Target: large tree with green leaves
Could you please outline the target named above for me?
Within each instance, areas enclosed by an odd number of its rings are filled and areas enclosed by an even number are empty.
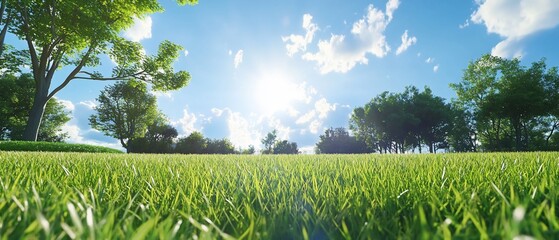
[[[435,153],[438,149],[447,148],[448,143],[447,138],[452,126],[452,112],[450,104],[447,104],[443,98],[433,95],[431,89],[426,86],[423,92],[415,90],[411,97],[411,106],[410,111],[418,121],[414,128],[412,129],[410,134],[416,137],[420,153],[422,144],[427,145],[430,153]]]
[[[458,97],[457,102],[459,106],[467,111],[473,116],[472,120],[483,149],[487,151],[507,151],[544,150],[541,142],[545,141],[547,145],[557,126],[559,98],[559,75],[556,67],[548,69],[543,59],[534,63],[529,67],[521,66],[518,59],[506,59],[489,55],[485,55],[470,63],[464,73],[462,81],[456,84],[451,84],[452,88],[456,90]]]
[[[445,103],[444,99],[433,95],[431,90],[427,87],[421,93],[417,88],[409,86],[402,93],[394,93],[384,92],[374,98],[363,107],[354,108],[350,121],[350,129],[355,133],[358,140],[364,141],[368,144],[369,148],[374,149],[381,153],[402,153],[408,150],[414,150],[418,148],[421,153],[423,146],[428,146],[429,152],[433,153],[442,148],[448,148],[448,134],[451,130],[452,124],[452,113],[450,104]]]
[[[416,128],[419,121],[412,113],[411,96],[418,91],[414,87],[409,87],[402,93],[394,93],[384,92],[374,98],[363,107],[355,108],[350,120],[350,129],[356,132],[356,136],[360,139],[366,140],[370,147],[381,153],[393,153],[404,152],[406,147],[416,143],[415,135],[411,134],[412,130]]]
[[[29,74],[23,74],[16,76],[8,74],[0,75],[0,140],[20,140],[22,139],[28,116],[33,100],[34,85],[32,76]],[[69,114],[64,105],[54,98],[46,106],[44,116],[38,136],[38,140],[56,142],[64,141],[67,137],[66,133],[62,132],[62,126],[70,120]]]
[[[3,13],[6,17],[2,16],[2,26],[25,41],[26,43],[35,84],[34,100],[24,135],[24,140],[36,140],[39,128],[47,102],[71,82],[76,79],[89,80],[127,80],[134,79],[152,84],[154,89],[159,90],[177,89],[186,85],[191,76],[185,71],[175,72],[172,66],[173,62],[179,55],[181,47],[168,41],[161,43],[159,50],[154,56],[147,56],[143,54],[142,47],[137,43],[130,42],[120,37],[120,33],[131,26],[136,18],[142,18],[149,14],[155,13],[163,10],[157,0],[138,0],[134,1],[124,0],[63,0],[44,1],[26,0],[2,0]],[[100,72],[89,70],[93,67],[100,65],[100,58],[101,54],[107,54],[118,64],[113,70],[111,75],[105,77]],[[69,73],[59,81],[57,86],[52,85],[56,71],[65,66],[70,69]],[[181,4],[195,4],[198,0],[177,0]]]
[[[134,81],[120,81],[115,84],[107,86],[101,93],[97,99],[98,105],[93,109],[98,112],[90,116],[89,120],[91,126],[107,135],[118,139],[123,147],[130,153],[130,149],[129,141],[138,138],[144,137],[149,125],[152,125],[159,115],[155,96],[147,92],[147,87],[145,83]]]

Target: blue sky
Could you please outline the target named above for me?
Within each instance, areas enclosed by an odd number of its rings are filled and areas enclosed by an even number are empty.
[[[260,149],[260,139],[273,128],[278,130],[280,138],[296,142],[303,151],[310,152],[326,127],[347,127],[349,116],[353,108],[361,106],[383,91],[399,92],[409,85],[420,87],[429,86],[435,94],[449,100],[456,95],[447,85],[459,81],[468,62],[488,53],[508,58],[519,57],[525,66],[545,56],[549,66],[559,66],[559,5],[556,0],[486,0],[466,1],[428,0],[423,1],[401,0],[359,0],[349,1],[313,0],[301,1],[289,0],[270,3],[266,1],[218,1],[200,0],[199,5],[179,7],[172,0],[161,1],[166,10],[137,21],[135,26],[122,34],[127,38],[141,43],[148,54],[156,52],[158,43],[166,39],[182,45],[186,50],[175,64],[176,70],[188,70],[192,76],[190,84],[181,90],[157,94],[159,107],[183,137],[196,130],[211,138],[229,138],[237,147],[247,147],[250,143]],[[72,112],[73,118],[64,128],[70,133],[70,141],[119,147],[118,141],[89,128],[87,117],[93,113],[92,107],[102,88],[111,82],[80,81],[76,80],[56,95]],[[99,70],[108,74],[113,63],[105,57]],[[64,78],[62,70],[55,78]]]

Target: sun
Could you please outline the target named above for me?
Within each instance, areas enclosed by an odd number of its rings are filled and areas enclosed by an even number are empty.
[[[292,76],[286,72],[280,71],[265,73],[262,76],[255,80],[253,94],[255,103],[257,104],[262,112],[270,114],[283,111],[292,112],[294,111],[294,105],[299,101],[304,101],[305,97],[305,93],[304,84],[297,84]]]

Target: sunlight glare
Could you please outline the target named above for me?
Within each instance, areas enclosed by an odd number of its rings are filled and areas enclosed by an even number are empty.
[[[288,111],[292,115],[294,111],[294,103],[306,101],[307,98],[304,83],[300,84],[293,83],[293,78],[284,72],[272,72],[265,74],[258,79],[256,79],[254,94],[255,101],[263,112],[270,114],[283,111]]]

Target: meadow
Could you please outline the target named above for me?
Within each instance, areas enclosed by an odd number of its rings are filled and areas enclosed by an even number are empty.
[[[394,239],[511,239],[516,238],[555,239],[559,238],[558,203],[559,186],[553,182],[559,178],[559,153],[494,153],[472,154],[374,155],[300,155],[296,156],[262,155],[258,156],[222,155],[151,155],[87,153],[0,152],[0,239],[38,238],[43,239],[97,239],[156,239],[183,238],[212,239]]]

